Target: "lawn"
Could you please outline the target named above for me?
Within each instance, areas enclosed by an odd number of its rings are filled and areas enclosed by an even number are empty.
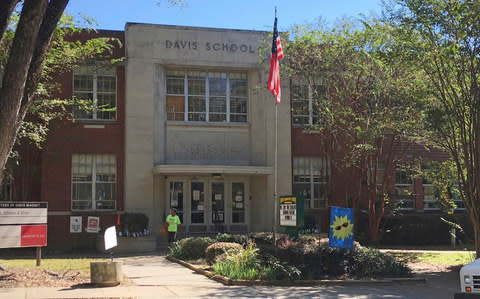
[[[100,261],[104,261],[106,259],[84,258],[43,258],[41,261],[41,266],[36,268],[36,258],[31,259],[0,259],[0,264],[5,268],[34,268],[43,269],[48,271],[59,272],[66,273],[64,272],[71,271],[80,272],[80,275],[85,276],[90,276],[90,262]]]
[[[423,252],[422,253],[416,252],[407,253],[401,252],[403,253],[388,253],[398,259],[405,261],[412,262],[420,262],[432,264],[450,265],[453,266],[460,265],[464,265],[469,263],[475,260],[475,254],[468,252],[431,252],[433,253]]]

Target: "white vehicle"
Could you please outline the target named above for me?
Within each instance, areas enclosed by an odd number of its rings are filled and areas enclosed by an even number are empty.
[[[460,273],[461,293],[480,293],[480,259],[478,259],[466,265],[461,268]]]

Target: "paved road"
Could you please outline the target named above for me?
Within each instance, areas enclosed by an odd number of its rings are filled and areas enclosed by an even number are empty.
[[[167,261],[163,256],[153,255],[134,257],[120,258],[124,263],[124,274],[135,282],[136,286],[131,286],[100,288],[32,288],[0,289],[0,299],[30,298],[139,298],[198,297],[209,298],[213,297],[222,298],[234,297],[305,298],[438,298],[453,298],[454,293],[458,291],[459,285],[458,270],[445,273],[439,273],[425,274],[428,283],[423,283],[400,285],[358,285],[336,286],[294,287],[278,287],[256,286],[252,287],[228,286],[215,282],[180,265]]]

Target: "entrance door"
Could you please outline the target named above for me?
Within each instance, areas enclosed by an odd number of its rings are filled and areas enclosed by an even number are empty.
[[[212,224],[224,224],[225,220],[225,191],[223,182],[212,182],[211,187],[211,193],[212,215]]]
[[[184,211],[184,183],[182,182],[175,182],[173,181],[169,183],[170,197],[170,209],[174,208],[177,210],[177,214],[179,217],[181,221],[181,223],[184,223],[183,217]]]
[[[205,182],[198,182],[192,181],[191,184],[191,220],[191,224],[205,224],[205,209],[206,205],[205,188]]]

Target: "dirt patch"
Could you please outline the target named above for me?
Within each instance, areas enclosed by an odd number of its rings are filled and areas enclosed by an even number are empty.
[[[29,287],[65,287],[86,286],[90,286],[90,277],[88,276],[80,275],[80,272],[74,271],[58,272],[48,271],[44,269],[20,268],[9,268],[4,271],[0,271],[0,288]],[[125,278],[120,285],[135,285],[132,281],[126,278]]]

